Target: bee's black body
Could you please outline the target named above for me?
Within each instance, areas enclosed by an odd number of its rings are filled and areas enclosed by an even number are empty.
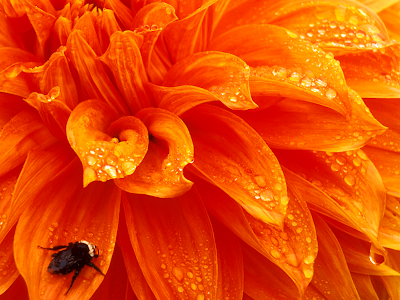
[[[66,249],[53,254],[52,255],[52,260],[49,265],[47,269],[49,273],[54,274],[59,274],[63,275],[68,274],[75,270],[75,274],[74,275],[70,286],[66,293],[67,294],[71,288],[76,278],[79,274],[82,268],[86,265],[92,267],[103,275],[102,271],[91,261],[93,257],[97,258],[99,256],[99,252],[95,253],[98,248],[94,245],[86,241],[81,241],[73,243],[69,243],[68,246],[62,245],[56,246],[52,248],[46,248],[39,246],[40,248],[50,250],[57,250]]]

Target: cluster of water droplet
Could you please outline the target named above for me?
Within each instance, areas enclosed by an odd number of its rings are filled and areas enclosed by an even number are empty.
[[[164,28],[157,26],[159,25],[153,24],[151,25],[142,25],[134,29],[133,33],[142,33],[156,31],[160,31]]]
[[[212,268],[213,264],[212,258],[210,250],[206,245],[200,244],[201,252],[209,254],[211,256],[205,255],[200,259],[191,256],[184,246],[175,247],[169,244],[167,253],[162,253],[162,251],[157,251],[161,262],[160,267],[163,274],[163,278],[172,286],[177,288],[171,292],[177,295],[176,298],[182,299],[182,295],[188,299],[204,300],[207,293],[207,285],[212,286],[213,276],[213,272]]]
[[[139,144],[132,140],[121,142],[119,142],[117,138],[113,138],[111,142],[93,141],[88,143],[84,151],[81,151],[80,156],[83,160],[82,161],[84,168],[84,175],[94,180],[105,181],[109,179],[122,178],[133,173],[137,166],[139,160],[141,160],[144,153],[144,145]]]
[[[334,8],[328,8],[325,10],[320,10],[314,13],[314,21],[309,23],[308,27],[300,25],[294,28],[299,34],[300,38],[307,40],[313,43],[317,43],[322,47],[347,47],[367,49],[383,47],[386,39],[385,36],[381,34],[379,30],[366,12],[362,9],[350,6],[337,6]]]
[[[286,68],[278,66],[274,66],[270,67],[266,66],[258,66],[260,67],[251,68],[251,76],[263,78],[268,79],[272,79],[277,80],[305,89],[318,95],[326,98],[333,101],[337,97],[337,93],[335,89],[331,87],[327,81],[323,78],[315,76],[311,70],[305,70],[299,67],[297,68]],[[326,54],[330,57],[333,58],[332,54]],[[340,62],[334,61],[338,64]]]

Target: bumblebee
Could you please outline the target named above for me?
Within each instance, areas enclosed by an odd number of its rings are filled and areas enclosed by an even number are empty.
[[[81,240],[81,241],[73,243],[69,243],[68,246],[64,245],[61,245],[50,248],[48,248],[37,246],[42,249],[51,250],[55,251],[65,249],[56,253],[52,254],[52,260],[49,265],[47,271],[52,274],[65,275],[70,273],[75,270],[70,286],[65,295],[69,292],[73,285],[73,284],[83,267],[86,265],[93,268],[104,276],[106,275],[90,260],[99,256],[99,249],[93,244],[85,240]]]

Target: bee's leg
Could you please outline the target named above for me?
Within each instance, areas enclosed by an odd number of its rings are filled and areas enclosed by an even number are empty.
[[[66,295],[67,295],[69,291],[72,287],[75,280],[79,274],[81,270],[81,269],[77,270],[76,269],[74,276],[73,275],[72,280],[69,288],[65,294]]]
[[[39,246],[37,247],[39,248],[49,250],[54,250],[54,251],[67,248],[69,246],[62,245],[58,245],[60,246],[56,246],[51,248],[47,248]]]
[[[92,267],[103,275],[105,276],[105,275],[93,262],[89,262],[85,264],[89,266]]]

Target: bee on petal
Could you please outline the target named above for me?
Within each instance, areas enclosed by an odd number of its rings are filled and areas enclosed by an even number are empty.
[[[72,287],[75,280],[84,266],[86,265],[92,267],[103,275],[105,275],[91,260],[99,256],[99,249],[93,244],[82,239],[81,241],[73,243],[69,243],[68,246],[64,245],[61,245],[50,248],[48,248],[37,246],[42,249],[51,250],[55,251],[60,250],[59,252],[52,254],[52,260],[49,265],[47,271],[52,274],[64,275],[68,274],[75,270],[70,286],[66,293],[67,295]]]

